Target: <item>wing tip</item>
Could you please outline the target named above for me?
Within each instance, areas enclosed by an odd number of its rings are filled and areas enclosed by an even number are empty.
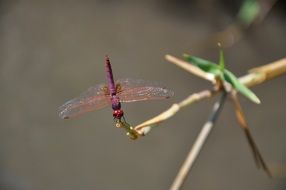
[[[166,95],[166,97],[164,98],[168,99],[174,96],[174,91],[170,90],[171,89],[164,88],[164,92]]]
[[[61,119],[70,119],[70,117],[64,113],[63,112],[62,110],[59,114],[58,114]]]
[[[69,117],[68,114],[66,112],[66,107],[67,106],[63,105],[59,107],[58,110],[58,116],[62,119],[70,119],[70,115]]]

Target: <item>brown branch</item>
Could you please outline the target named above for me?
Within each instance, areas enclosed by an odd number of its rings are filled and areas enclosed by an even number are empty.
[[[236,116],[238,121],[242,128],[246,136],[248,143],[249,144],[253,154],[254,158],[255,161],[258,168],[261,168],[269,175],[267,176],[272,177],[272,175],[265,162],[254,140],[251,134],[250,129],[247,124],[246,119],[242,110],[241,105],[239,101],[238,97],[235,91],[232,91],[231,96],[233,104],[234,104]]]

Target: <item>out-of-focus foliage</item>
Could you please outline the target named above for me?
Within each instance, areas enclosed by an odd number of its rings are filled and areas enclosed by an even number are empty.
[[[245,0],[242,5],[239,11],[238,16],[239,21],[246,25],[248,25],[252,23],[256,19],[259,14],[260,10],[260,6],[257,0]]]

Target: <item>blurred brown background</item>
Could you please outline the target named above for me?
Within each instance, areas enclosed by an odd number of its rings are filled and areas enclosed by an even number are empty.
[[[133,126],[161,112],[190,94],[211,87],[208,83],[167,62],[163,57],[167,53],[178,56],[185,52],[216,61],[218,52],[214,44],[205,43],[206,39],[233,23],[242,1],[217,1],[213,0],[195,1],[156,0],[134,1],[129,0],[67,1],[7,1],[0,2],[0,80],[1,98],[0,159],[0,189],[15,190],[55,190],[134,189],[138,190],[153,189],[168,189],[197,134],[207,117],[216,98],[201,102],[183,110],[147,136],[136,141],[129,140],[121,130],[114,127],[111,108],[96,111],[72,120],[61,120],[57,114],[57,108],[67,100],[77,96],[91,86],[105,81],[104,57],[107,53],[110,57],[116,79],[129,77],[161,82],[175,91],[175,95],[171,100],[123,104],[127,119]],[[210,189],[214,190],[229,189],[235,190],[248,189],[255,190],[286,189],[285,173],[271,180],[261,171],[257,170],[244,135],[236,122],[232,105],[227,102],[215,129],[209,139],[186,182],[184,189]],[[242,97],[242,102],[255,139],[265,159],[272,169],[285,169],[286,165],[286,119],[285,115],[286,77],[282,76],[252,89],[262,100],[262,105],[255,105]],[[285,6],[280,0],[271,10],[262,22],[248,29],[241,40],[225,50],[227,67],[238,75],[242,75],[249,69],[285,57],[285,37],[286,33],[285,16]]]

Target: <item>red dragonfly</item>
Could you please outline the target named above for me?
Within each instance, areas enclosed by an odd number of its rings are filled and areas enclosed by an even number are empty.
[[[76,117],[88,112],[103,108],[111,105],[113,110],[113,118],[121,122],[121,118],[125,115],[121,107],[121,102],[132,102],[148,100],[155,100],[166,99],[174,95],[173,91],[146,81],[141,80],[127,79],[121,79],[114,82],[113,75],[109,58],[106,55],[105,64],[108,84],[101,84],[94,86],[90,87],[86,92],[84,92],[78,97],[68,101],[59,108],[59,116],[64,119],[68,119]]]

